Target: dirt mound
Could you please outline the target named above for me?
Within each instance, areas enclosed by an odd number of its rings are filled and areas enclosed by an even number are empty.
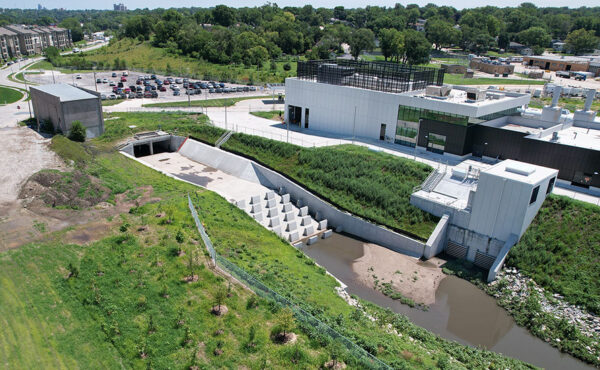
[[[62,207],[74,209],[81,209],[91,207],[108,199],[110,194],[110,190],[100,184],[99,180],[95,178],[76,170],[72,172],[62,172],[54,170],[43,170],[31,176],[21,189],[19,196],[20,199],[25,199],[29,201],[40,200],[45,204],[52,207]]]

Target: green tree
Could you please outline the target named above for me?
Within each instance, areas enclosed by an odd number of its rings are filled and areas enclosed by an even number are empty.
[[[54,46],[50,46],[44,50],[46,57],[50,63],[56,66],[58,63],[60,58],[60,54],[59,50],[55,47]]]
[[[419,64],[426,63],[429,61],[431,49],[431,44],[424,35],[423,33],[412,30],[404,30],[404,37],[405,61],[411,64]]]
[[[288,306],[279,311],[275,320],[277,326],[283,335],[283,339],[295,326],[295,321],[292,310]]]
[[[217,5],[212,12],[212,15],[214,22],[222,26],[227,27],[232,26],[235,21],[235,9],[229,7],[225,5]]]
[[[215,295],[215,302],[217,306],[217,312],[221,313],[221,307],[224,302],[225,299],[227,294],[224,288],[220,287],[217,291]]]
[[[535,54],[541,54],[544,50],[544,48],[548,47],[551,41],[551,36],[545,28],[535,26],[537,27],[532,27],[520,32],[517,36],[518,40],[523,44],[533,48]]]
[[[86,130],[82,123],[77,120],[72,122],[72,126],[69,134],[68,137],[70,140],[80,142],[84,142],[86,139]]]
[[[382,29],[379,34],[380,47],[386,61],[390,58],[403,54],[403,48],[404,42],[403,37],[401,32],[395,29]]]
[[[593,31],[588,31],[584,29],[579,29],[569,33],[565,41],[566,43],[567,49],[571,51],[576,54],[580,54],[592,51],[598,47],[599,42]]]
[[[454,44],[459,42],[460,36],[460,31],[454,28],[453,24],[438,18],[433,18],[435,19],[428,20],[425,27],[426,36],[428,40],[436,46],[436,49],[440,50],[444,45],[449,45]]]
[[[365,28],[361,28],[352,32],[349,43],[351,50],[351,55],[357,60],[361,52],[365,50],[369,50],[374,48],[374,33],[370,30]]]
[[[65,28],[69,29],[71,32],[72,41],[77,42],[83,40],[83,30],[79,21],[75,18],[67,18],[65,19],[59,23],[59,26]]]

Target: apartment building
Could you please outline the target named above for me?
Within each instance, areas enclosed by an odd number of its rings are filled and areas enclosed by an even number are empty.
[[[23,25],[8,25],[4,27],[16,33],[18,38],[21,54],[26,55],[32,55],[36,54],[41,53],[42,49],[41,38],[39,34],[28,27]]]
[[[0,57],[5,60],[20,57],[21,55],[18,38],[16,33],[4,27],[0,27]]]

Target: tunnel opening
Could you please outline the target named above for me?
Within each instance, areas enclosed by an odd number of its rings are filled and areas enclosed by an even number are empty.
[[[157,154],[161,153],[170,152],[172,151],[170,147],[170,140],[166,140],[162,141],[152,142],[153,148],[153,154]]]
[[[142,157],[147,156],[151,154],[151,143],[143,143],[145,144],[134,145],[133,150],[134,148],[134,156],[137,157]]]

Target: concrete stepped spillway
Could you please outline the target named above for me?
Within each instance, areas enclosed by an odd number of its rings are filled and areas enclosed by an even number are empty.
[[[245,211],[254,218],[262,225],[292,243],[295,243],[304,239],[305,244],[313,244],[321,237],[328,237],[332,233],[326,233],[327,229],[327,220],[317,220],[310,216],[308,207],[299,207],[291,202],[290,195],[284,193],[284,189],[277,190],[284,194],[280,194],[272,190],[243,199],[236,202],[237,206]]]

